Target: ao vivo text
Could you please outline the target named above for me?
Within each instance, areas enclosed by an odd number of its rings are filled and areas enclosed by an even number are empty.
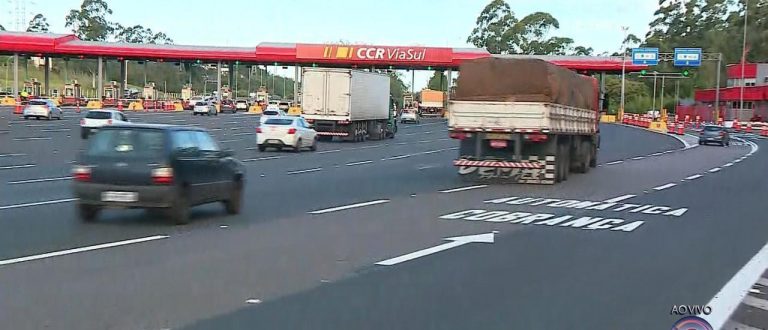
[[[673,305],[670,312],[670,315],[676,315],[680,316],[689,315],[696,315],[694,316],[703,315],[708,315],[712,313],[712,308],[707,305]]]

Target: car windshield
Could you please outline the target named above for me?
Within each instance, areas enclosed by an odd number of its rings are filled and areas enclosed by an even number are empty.
[[[705,126],[703,131],[714,132],[723,130],[723,128],[718,126]]]
[[[156,158],[162,155],[165,146],[164,131],[153,129],[138,129],[130,128],[128,129],[107,129],[98,133],[91,138],[87,147],[86,155],[91,156],[104,157],[127,158]]]
[[[293,119],[279,118],[275,118],[273,119],[267,119],[269,120],[265,121],[265,125],[290,125],[293,123]]]
[[[104,111],[90,111],[86,114],[85,118],[92,119],[110,119],[111,117],[111,113]]]

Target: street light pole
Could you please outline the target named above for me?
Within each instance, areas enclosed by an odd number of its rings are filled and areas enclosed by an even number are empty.
[[[619,111],[620,115],[623,115],[625,104],[625,86],[626,64],[626,43],[628,27],[626,26],[621,26],[624,33],[624,38],[622,41],[622,71],[621,84],[620,103],[620,107]]]
[[[742,53],[741,64],[741,75],[740,98],[740,113],[744,108],[744,98],[745,76],[746,50],[747,25],[748,23],[748,5],[749,1],[745,0],[745,14],[744,21]]]
[[[654,76],[653,91],[653,97],[652,110],[655,111],[656,99],[657,81],[657,74],[658,73],[654,72]]]

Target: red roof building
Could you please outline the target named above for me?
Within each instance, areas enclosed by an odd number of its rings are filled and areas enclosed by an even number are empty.
[[[720,89],[719,106],[721,113],[726,120],[737,119],[741,121],[758,120],[768,120],[768,63],[745,63],[743,67],[739,64],[732,64],[727,66],[727,86]],[[717,98],[716,89],[695,90],[694,99],[698,105],[713,109]],[[742,109],[741,104],[742,96],[744,102]]]

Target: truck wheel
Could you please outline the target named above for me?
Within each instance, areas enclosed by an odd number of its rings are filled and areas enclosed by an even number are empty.
[[[595,168],[596,166],[597,168],[597,150],[596,146],[590,144],[590,158],[589,167]]]
[[[562,144],[557,146],[556,165],[556,182],[566,181],[568,176],[568,172],[570,165],[568,157],[568,147]]]
[[[591,161],[591,152],[592,154],[591,148],[588,142],[584,141],[579,149],[582,152],[577,156],[579,157],[577,166],[576,167],[576,173],[587,173],[589,170],[589,165]]]

